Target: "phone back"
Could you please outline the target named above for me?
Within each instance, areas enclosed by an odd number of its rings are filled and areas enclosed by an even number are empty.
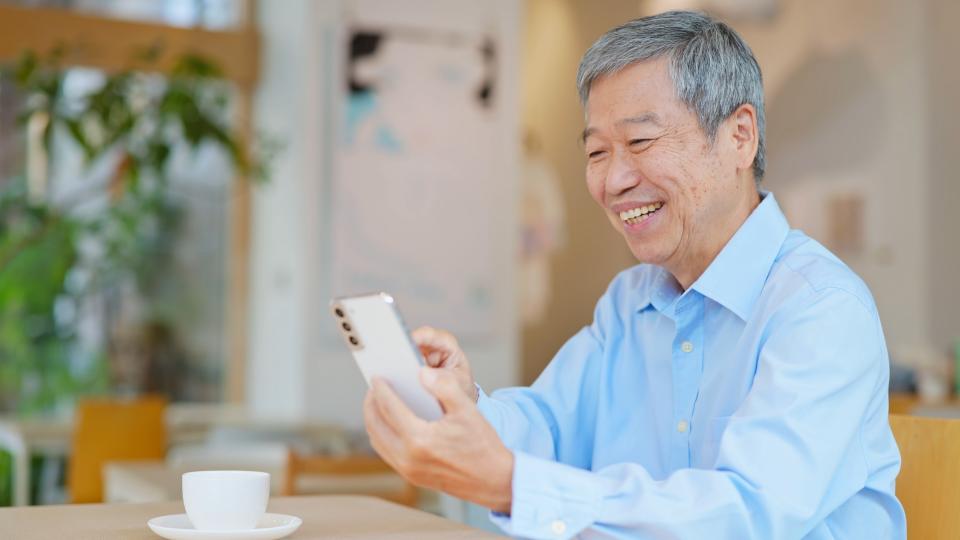
[[[384,292],[336,299],[331,304],[333,315],[368,385],[373,377],[380,377],[387,381],[400,397],[418,417],[433,421],[443,416],[438,401],[420,384],[419,374],[423,361],[418,349],[410,337],[392,297]]]

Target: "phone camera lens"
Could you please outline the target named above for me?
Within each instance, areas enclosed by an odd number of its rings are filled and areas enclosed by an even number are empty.
[[[352,329],[351,325],[346,322],[342,322],[342,327],[345,331],[350,332]]]
[[[342,309],[341,308],[337,308],[335,309],[335,313],[338,317],[342,318],[344,317],[344,313]]]
[[[356,337],[352,336],[350,336],[349,339],[350,343],[354,345],[358,345],[359,343],[359,342]]]

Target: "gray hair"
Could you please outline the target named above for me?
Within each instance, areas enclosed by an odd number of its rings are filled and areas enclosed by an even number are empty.
[[[589,49],[582,58],[577,75],[577,84],[581,102],[586,105],[591,85],[599,78],[617,72],[635,63],[667,56],[670,60],[670,73],[679,100],[697,115],[700,127],[713,143],[720,124],[742,105],[749,102],[756,110],[758,133],[758,149],[752,166],[756,182],[760,182],[765,172],[765,135],[764,100],[761,71],[752,51],[742,38],[729,26],[702,13],[686,11],[672,11],[631,21],[604,34]]]

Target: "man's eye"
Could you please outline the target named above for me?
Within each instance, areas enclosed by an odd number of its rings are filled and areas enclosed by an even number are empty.
[[[606,152],[602,151],[598,150],[598,151],[589,152],[587,157],[591,159],[599,157],[605,153]]]
[[[632,146],[638,145],[645,144],[651,141],[653,139],[633,139],[629,141],[629,145]]]

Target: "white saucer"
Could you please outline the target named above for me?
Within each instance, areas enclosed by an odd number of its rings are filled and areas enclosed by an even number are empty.
[[[247,530],[235,531],[202,531],[194,528],[186,514],[179,514],[160,516],[149,520],[147,524],[151,530],[160,536],[172,540],[223,540],[227,539],[246,540],[272,540],[285,537],[294,532],[303,523],[300,518],[289,515],[270,513],[265,513],[259,521],[256,528]]]

